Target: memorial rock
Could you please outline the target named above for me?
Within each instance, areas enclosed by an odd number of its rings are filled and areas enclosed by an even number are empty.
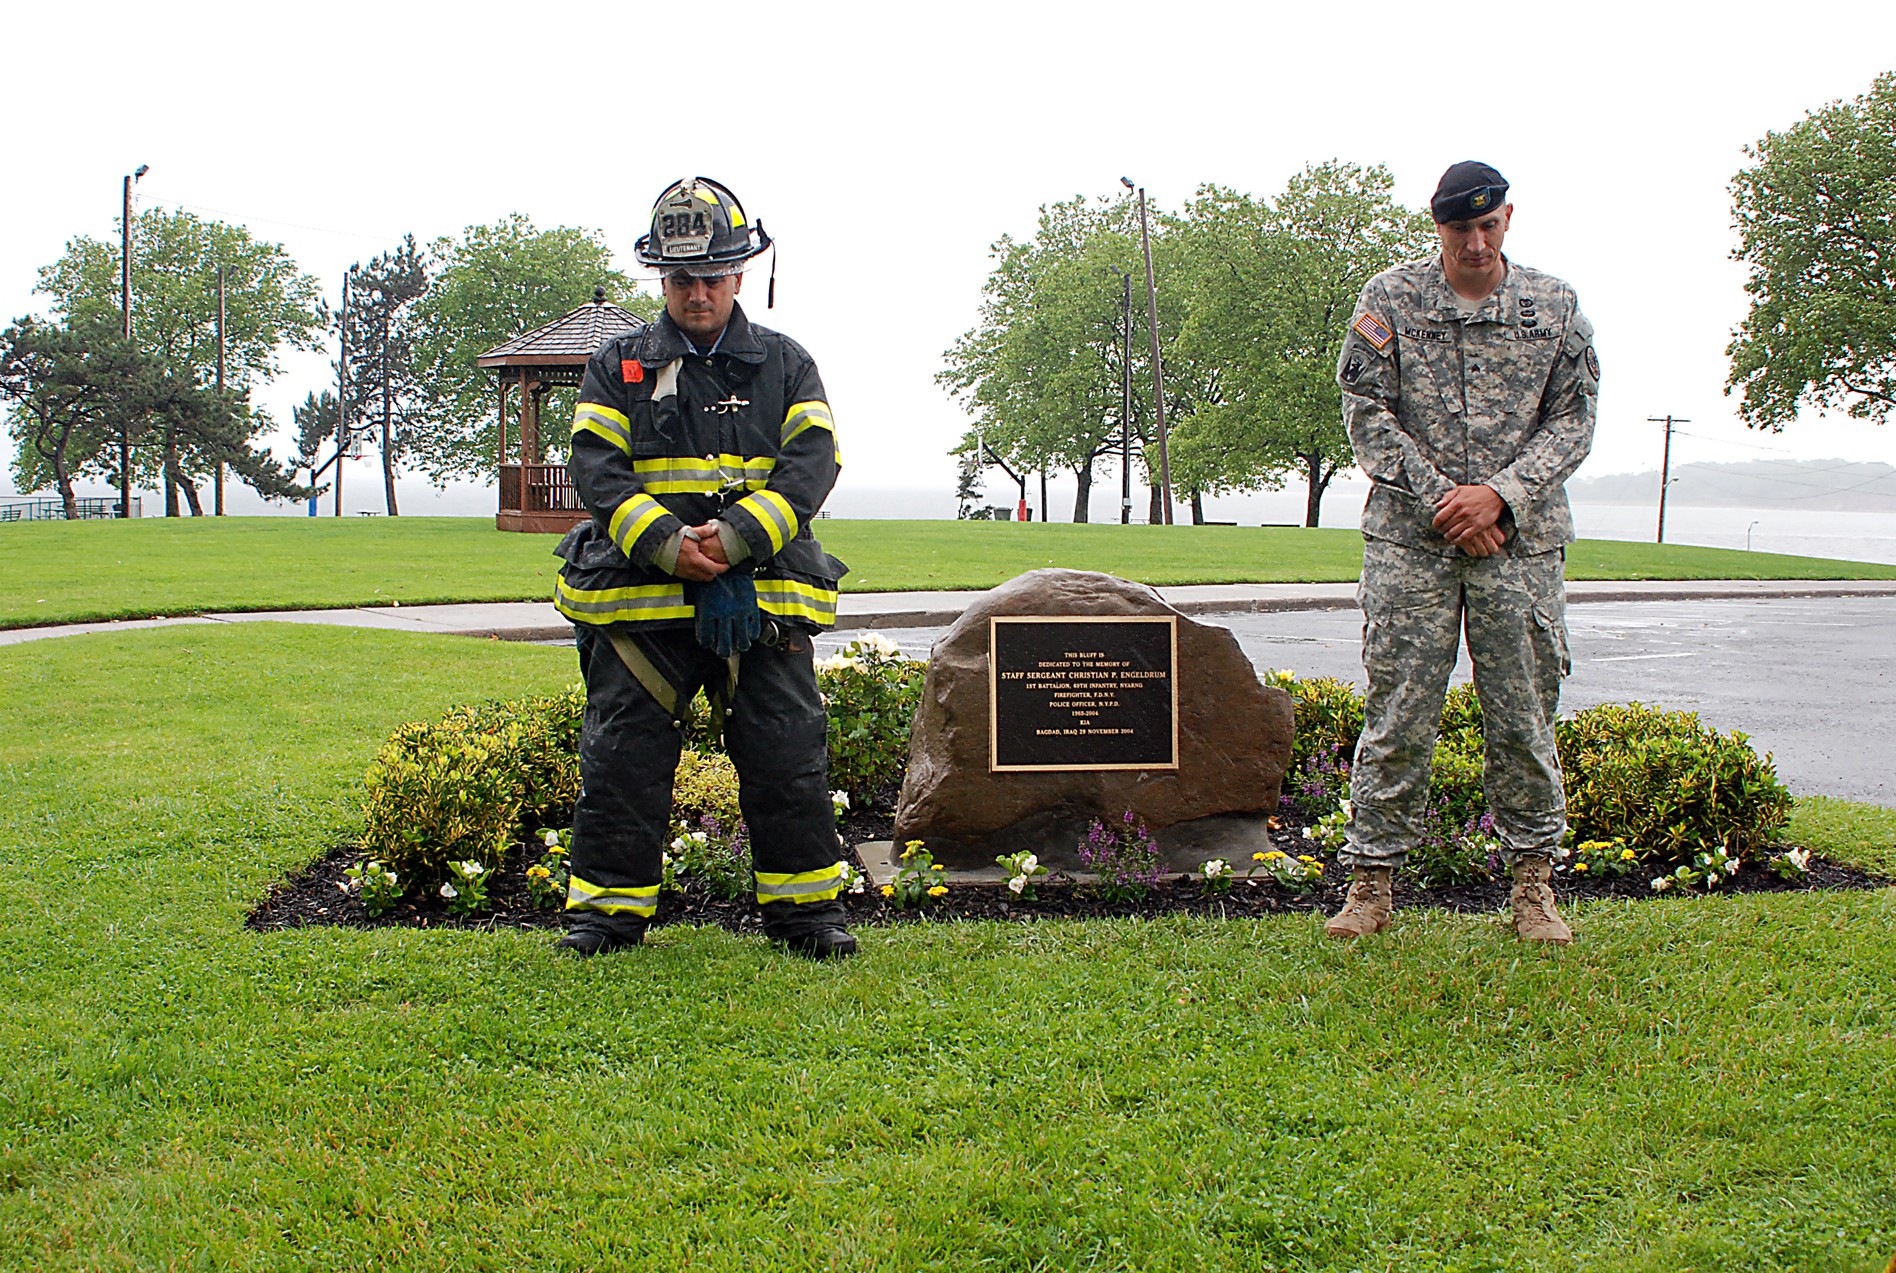
[[[922,839],[937,862],[964,869],[990,866],[997,855],[1027,849],[1056,869],[1081,870],[1077,849],[1093,819],[1121,819],[1128,809],[1148,825],[1170,870],[1190,870],[1210,857],[1224,857],[1242,870],[1253,852],[1267,848],[1264,822],[1277,808],[1293,735],[1294,704],[1286,692],[1263,684],[1230,631],[1184,617],[1147,586],[1092,572],[1050,569],[1027,573],[993,590],[971,606],[933,647],[895,818],[895,842]],[[1134,695],[1119,696],[1139,706],[1123,722],[1144,732],[1165,711],[1163,728],[1176,728],[1175,767],[994,769],[997,745],[1006,750],[1005,730],[1024,726],[990,710],[997,693],[991,670],[991,620],[1027,616],[1071,622],[1068,632],[1085,632],[1088,619],[1167,618],[1176,624],[1176,680],[1154,671]],[[1104,710],[1071,713],[1105,725],[1130,710],[1103,693]],[[1097,623],[1102,648],[1136,626]],[[1062,702],[1084,701],[1090,690],[1061,683]],[[1073,763],[1074,742],[1066,738],[1058,762]],[[1102,744],[1099,757],[1111,761],[1115,748]],[[1128,731],[1106,728],[1078,733],[1124,734]]]

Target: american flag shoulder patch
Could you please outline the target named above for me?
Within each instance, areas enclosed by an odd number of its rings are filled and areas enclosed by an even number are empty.
[[[1365,312],[1352,325],[1352,329],[1370,343],[1379,351],[1385,348],[1393,338],[1392,331],[1372,314]]]

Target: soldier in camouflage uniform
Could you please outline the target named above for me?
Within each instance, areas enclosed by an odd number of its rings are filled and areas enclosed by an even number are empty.
[[[1464,161],[1446,171],[1431,202],[1442,253],[1384,271],[1365,286],[1343,345],[1338,372],[1344,416],[1358,464],[1373,481],[1362,520],[1366,551],[1358,598],[1365,615],[1366,716],[1352,774],[1352,820],[1340,861],[1354,871],[1347,901],[1326,931],[1344,939],[1372,933],[1391,923],[1391,878],[1420,834],[1442,704],[1464,630],[1474,668],[1485,739],[1484,788],[1514,881],[1511,897],[1516,933],[1525,940],[1565,944],[1572,936],[1553,908],[1552,864],[1565,833],[1565,804],[1553,729],[1561,680],[1571,670],[1564,614],[1564,548],[1575,536],[1563,484],[1588,454],[1594,428],[1599,370],[1591,329],[1568,283],[1509,261],[1500,249],[1513,212],[1504,178],[1489,165]]]

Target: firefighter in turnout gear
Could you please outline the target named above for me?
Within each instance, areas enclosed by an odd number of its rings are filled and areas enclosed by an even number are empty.
[[[792,950],[819,959],[852,954],[856,941],[844,928],[842,867],[828,786],[826,718],[814,671],[812,634],[834,624],[842,564],[826,554],[808,528],[836,481],[840,460],[827,399],[814,361],[795,340],[751,323],[736,301],[745,263],[771,245],[723,185],[696,177],[661,194],[636,259],[661,272],[666,310],[653,324],[604,344],[588,364],[576,410],[569,473],[590,517],[562,541],[555,604],[573,622],[587,693],[563,946],[585,957],[639,942],[656,909],[685,709],[700,688],[724,706],[726,747],[736,768],[766,935]]]

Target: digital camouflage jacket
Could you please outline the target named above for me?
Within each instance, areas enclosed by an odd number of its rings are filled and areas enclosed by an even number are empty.
[[[1503,284],[1466,320],[1438,257],[1405,263],[1376,275],[1364,288],[1343,343],[1337,374],[1343,414],[1358,464],[1373,482],[1361,522],[1364,535],[1446,555],[1459,551],[1431,526],[1437,500],[1459,484],[1486,484],[1507,502],[1501,525],[1508,532],[1507,551],[1524,555],[1558,549],[1575,538],[1564,484],[1589,452],[1594,428],[1600,368],[1592,343],[1593,327],[1580,311],[1574,290],[1562,280],[1510,261]]]
[[[808,527],[836,481],[840,464],[831,415],[816,364],[795,340],[751,323],[737,306],[714,353],[699,357],[668,316],[605,344],[588,363],[576,408],[569,474],[592,519],[569,533],[556,551],[564,560],[555,594],[556,608],[577,623],[681,627],[693,618],[683,582],[654,565],[655,554],[681,528],[720,518],[736,530],[750,552],[734,569],[753,569],[759,606],[766,613],[808,628],[827,628],[835,622],[838,581],[847,568],[823,551]]]

